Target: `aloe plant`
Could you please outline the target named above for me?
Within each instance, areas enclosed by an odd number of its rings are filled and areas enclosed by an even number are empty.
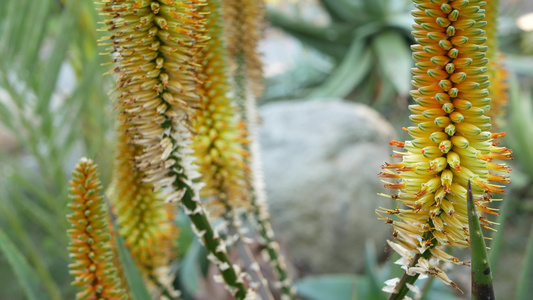
[[[310,97],[346,97],[360,101],[376,99],[376,105],[385,103],[389,104],[394,95],[406,96],[410,88],[408,68],[412,65],[409,51],[410,31],[409,1],[368,0],[362,1],[345,1],[321,0],[320,2],[331,19],[330,23],[324,26],[319,26],[308,21],[288,16],[273,9],[267,10],[267,19],[274,25],[282,29],[302,42],[333,58],[336,62],[336,66],[324,83],[311,92]],[[352,93],[357,89],[359,93]]]
[[[183,298],[189,299],[197,292],[210,260],[223,274],[215,277],[237,298],[271,297],[260,277],[239,268],[212,220],[221,204],[230,217],[233,207],[242,206],[246,215],[256,217],[257,233],[265,249],[264,256],[278,277],[268,284],[278,287],[287,299],[295,297],[287,266],[279,253],[271,228],[257,160],[255,99],[261,90],[257,58],[258,31],[244,34],[240,42],[254,39],[253,44],[233,48],[236,58],[248,51],[250,69],[244,68],[238,73],[252,83],[233,86],[225,48],[239,44],[224,37],[218,1],[156,1],[110,0],[99,4],[105,15],[99,18],[90,3],[71,0],[54,1],[0,0],[0,113],[0,121],[16,137],[14,148],[0,151],[0,241],[2,289],[0,298],[69,299],[93,295],[105,297],[109,287],[115,298],[147,299],[156,298],[178,299],[176,287],[183,288]],[[380,210],[384,220],[395,228],[396,243],[391,246],[410,260],[403,280],[388,287],[399,292],[392,297],[400,298],[410,290],[421,290],[421,299],[448,299],[454,289],[443,289],[445,283],[455,285],[430,257],[465,265],[440,247],[451,244],[466,246],[470,242],[476,283],[488,283],[486,255],[480,228],[493,226],[482,214],[497,214],[488,204],[486,196],[504,191],[487,180],[506,183],[508,178],[483,170],[509,171],[507,166],[495,164],[494,159],[510,159],[510,150],[491,143],[503,134],[489,133],[488,119],[478,115],[486,113],[483,34],[482,1],[455,1],[446,17],[434,15],[449,10],[444,0],[416,1],[415,24],[415,88],[412,121],[418,126],[405,129],[412,135],[412,141],[391,143],[405,150],[393,155],[405,161],[386,165],[381,177],[403,180],[387,184],[404,192],[390,197],[404,206]],[[376,1],[322,0],[323,6],[333,21],[328,27],[312,27],[271,14],[292,33],[337,60],[339,66],[315,96],[345,96],[376,88],[371,82],[386,82],[380,86],[382,95],[400,94],[410,87],[402,74],[409,71],[404,1]],[[297,280],[298,295],[311,299],[384,299],[381,282],[397,273],[388,263],[379,266],[371,246],[366,247],[366,274],[322,275]],[[524,167],[528,165],[529,94],[512,97],[511,133]],[[528,298],[530,288],[533,237],[530,237],[516,289],[519,300]],[[100,189],[91,161],[82,159],[72,182],[72,203],[68,204],[68,178],[78,156],[96,157],[109,198],[98,196]],[[505,254],[502,250],[503,230],[500,225],[489,250],[491,262]],[[111,32],[101,43],[109,43],[110,50],[97,49],[96,23],[100,19]],[[198,149],[206,145],[210,155],[197,155],[202,168],[195,169],[189,148],[194,135]],[[426,231],[415,241],[428,243],[421,253],[408,253],[413,232]],[[482,215],[471,219],[468,236],[465,217],[473,217],[465,198],[472,200]],[[200,181],[210,184],[203,195],[219,201],[213,207],[200,200]],[[97,52],[113,52],[114,67],[100,65],[104,59]],[[418,281],[418,273],[427,273],[443,280],[423,284]],[[505,200],[500,219],[513,215],[514,204]],[[118,74],[116,86],[111,87],[110,76],[100,77],[105,69]],[[242,255],[247,267],[257,269],[251,254]],[[470,41],[447,50],[448,43],[462,42],[457,36],[467,36]],[[112,141],[113,120],[112,105],[115,109],[117,141]],[[474,196],[467,197],[466,179],[472,179]],[[255,24],[250,12],[242,24]],[[241,233],[240,246],[247,247],[241,232],[229,231],[230,235]],[[239,113],[231,96],[242,101]],[[511,81],[511,93],[517,92],[516,81]],[[113,101],[104,93],[114,88]],[[72,84],[64,84],[64,77],[72,77]],[[494,283],[505,280],[495,274]],[[67,276],[69,262],[73,276]],[[181,214],[174,201],[181,203]]]
[[[487,283],[481,276],[478,261],[481,260],[488,264],[486,253],[481,251],[481,246],[472,239],[473,223],[470,223],[470,236],[465,232],[470,216],[467,204],[471,197],[475,197],[477,209],[492,215],[498,214],[488,206],[493,193],[504,193],[504,186],[494,183],[510,183],[509,177],[494,172],[509,172],[508,165],[494,163],[492,159],[510,159],[512,151],[504,147],[496,147],[493,140],[506,134],[500,133],[491,133],[491,118],[484,116],[490,109],[489,76],[485,74],[488,61],[485,53],[490,47],[482,46],[487,40],[484,29],[490,21],[485,18],[484,1],[464,1],[449,3],[445,2],[416,0],[413,5],[418,9],[412,12],[415,22],[413,34],[418,44],[412,47],[416,67],[413,71],[413,84],[416,89],[410,92],[417,104],[411,106],[411,121],[416,125],[405,129],[413,139],[405,142],[392,141],[391,144],[404,149],[393,156],[403,160],[398,163],[385,163],[379,177],[394,179],[394,182],[386,182],[385,187],[398,190],[391,198],[399,202],[397,209],[381,209],[377,211],[385,222],[393,225],[396,243],[388,242],[391,247],[403,257],[401,261],[406,271],[401,280],[390,284],[391,299],[402,299],[421,273],[437,277],[454,288],[459,288],[436,264],[438,260],[456,264],[467,264],[443,251],[446,246],[457,247],[471,247],[473,255],[473,268],[476,268],[473,284],[477,287]],[[494,223],[485,218],[479,218],[483,228],[490,228]],[[390,219],[382,214],[396,216],[400,219]],[[468,196],[467,190],[473,190],[473,196]]]

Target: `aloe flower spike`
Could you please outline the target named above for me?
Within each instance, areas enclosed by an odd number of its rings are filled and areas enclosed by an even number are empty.
[[[73,178],[70,182],[70,202],[68,206],[73,212],[67,216],[70,226],[68,233],[70,242],[68,248],[73,263],[69,265],[69,273],[75,278],[72,284],[83,289],[75,295],[77,300],[127,299],[127,295],[122,286],[117,270],[120,266],[115,265],[110,229],[106,204],[100,194],[101,190],[100,182],[96,167],[90,159],[81,158],[73,173]]]
[[[489,94],[490,83],[486,65],[490,62],[486,57],[486,33],[484,29],[487,25],[484,7],[488,4],[480,0],[459,1],[413,0],[416,10],[412,12],[415,22],[412,33],[417,43],[411,47],[416,68],[412,68],[414,90],[410,93],[417,105],[409,106],[413,114],[409,117],[415,125],[405,129],[411,137],[410,141],[390,143],[404,150],[392,156],[403,160],[399,163],[385,164],[379,176],[388,180],[384,186],[398,191],[389,196],[398,203],[398,209],[378,209],[380,215],[393,215],[395,218],[381,217],[387,223],[393,225],[395,242],[388,243],[402,257],[399,262],[410,277],[416,273],[431,275],[437,277],[446,284],[457,287],[438,266],[440,261],[460,265],[467,264],[443,251],[448,247],[471,247],[468,232],[467,190],[469,181],[478,211],[497,216],[496,210],[489,207],[493,194],[506,192],[502,183],[510,183],[509,177],[501,174],[510,171],[506,165],[494,163],[495,159],[512,159],[510,148],[499,147],[495,139],[506,135],[502,133],[491,133],[491,118],[486,115],[491,108]],[[385,290],[397,294],[402,287],[389,280]],[[479,218],[481,228],[490,228],[495,223],[485,218]]]

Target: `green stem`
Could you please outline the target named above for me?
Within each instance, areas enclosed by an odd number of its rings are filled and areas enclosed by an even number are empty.
[[[414,275],[408,275],[406,271],[400,281],[396,286],[397,292],[390,295],[389,300],[402,300],[409,291],[407,284],[414,284],[418,278],[420,274],[418,272]],[[413,267],[417,264],[419,259],[423,257],[427,259],[431,254],[429,250],[427,250],[422,254],[416,254],[414,258],[409,267]]]
[[[270,224],[268,213],[263,211],[261,205],[257,203],[257,199],[254,194],[252,197],[252,205],[258,231],[261,238],[263,239],[262,244],[265,248],[275,271],[282,286],[282,294],[289,297],[289,299],[295,299],[295,295],[291,281],[286,270],[286,265],[282,256],[278,253],[276,240],[274,240],[273,231]]]
[[[240,258],[241,258],[247,271],[251,276],[253,281],[259,284],[257,289],[259,294],[263,300],[272,300],[274,299],[270,291],[265,284],[264,277],[259,268],[255,269],[254,265],[259,266],[256,261],[245,241],[243,236],[239,229],[239,225],[235,222],[235,218],[238,218],[231,209],[227,207],[227,211],[225,215],[225,219],[228,223],[228,237],[238,236],[236,242],[235,240],[235,245]]]
[[[196,230],[197,235],[201,238],[206,249],[218,259],[216,264],[230,290],[233,290],[232,295],[237,299],[242,300],[246,297],[247,291],[241,280],[235,270],[231,261],[230,260],[220,237],[216,235],[199,201],[195,201],[195,192],[178,177],[174,185],[180,188],[186,188],[185,194],[181,201],[182,205],[186,208],[186,211],[190,218]]]

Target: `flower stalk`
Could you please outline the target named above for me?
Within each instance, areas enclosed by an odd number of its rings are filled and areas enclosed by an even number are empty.
[[[511,170],[506,165],[494,163],[495,159],[511,159],[511,149],[498,146],[496,139],[506,134],[491,133],[491,118],[487,116],[492,102],[489,96],[489,77],[486,73],[488,64],[485,28],[488,22],[485,16],[486,1],[413,0],[416,10],[412,12],[415,22],[413,34],[417,43],[412,48],[416,67],[412,69],[414,90],[410,92],[416,104],[408,107],[413,114],[409,117],[415,126],[404,128],[413,139],[404,142],[394,141],[390,143],[404,150],[396,153],[392,157],[402,159],[400,163],[385,163],[379,176],[386,179],[385,187],[398,190],[395,194],[388,196],[399,203],[396,209],[380,209],[376,211],[385,222],[393,225],[395,241],[388,244],[402,257],[400,261],[409,277],[417,274],[428,274],[439,278],[446,284],[457,287],[438,266],[439,262],[468,265],[444,251],[444,247],[470,247],[471,242],[468,229],[467,188],[470,181],[477,210],[496,216],[496,210],[489,207],[494,193],[504,193],[504,186],[500,183],[510,183],[507,173]],[[385,289],[394,293],[405,290],[403,286],[394,284]],[[479,220],[482,228],[490,228],[494,223],[484,217]],[[393,219],[384,215],[392,215]]]
[[[409,291],[408,285],[413,285],[416,281],[420,275],[419,273],[415,273],[411,275],[405,272],[403,276],[400,280],[396,286],[398,287],[396,292],[392,292],[388,300],[402,300],[406,296]],[[422,257],[428,258],[430,255],[429,250],[423,254],[416,254],[414,258],[409,267],[415,267],[416,262]]]
[[[132,137],[128,143],[141,147],[142,153],[135,157],[135,167],[143,173],[142,182],[150,184],[164,194],[167,202],[177,201],[192,221],[193,230],[210,253],[210,258],[217,265],[226,283],[226,288],[238,299],[244,299],[248,292],[243,284],[244,273],[240,272],[230,261],[224,243],[210,225],[208,218],[199,197],[200,185],[195,182],[199,175],[192,164],[191,133],[191,123],[195,114],[193,109],[203,108],[200,105],[203,93],[200,87],[201,80],[198,76],[204,61],[199,59],[204,48],[209,46],[206,25],[211,17],[210,4],[204,0],[179,1],[169,0],[149,0],[145,1],[123,0],[109,0],[102,3],[101,11],[108,17],[106,30],[112,33],[102,41],[110,46],[108,54],[112,56],[117,66],[112,72],[118,74],[116,104],[120,106]]]

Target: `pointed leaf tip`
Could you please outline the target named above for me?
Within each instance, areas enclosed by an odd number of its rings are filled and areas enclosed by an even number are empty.
[[[468,183],[467,200],[470,239],[472,266],[471,274],[472,282],[472,299],[485,300],[495,299],[492,281],[492,276],[485,243],[476,209],[470,179]]]

